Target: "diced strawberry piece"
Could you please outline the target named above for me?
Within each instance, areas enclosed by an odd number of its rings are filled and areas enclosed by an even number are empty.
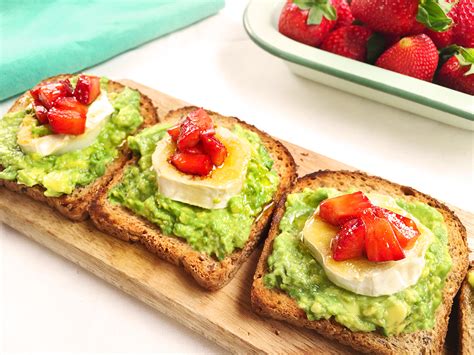
[[[187,148],[182,152],[193,154],[206,154],[201,143],[201,142],[196,145],[196,146],[188,148]]]
[[[71,83],[69,79],[64,79],[66,80],[61,80],[60,83],[63,84],[66,92],[66,97],[71,97],[73,96],[73,92],[74,90]]]
[[[333,259],[337,261],[342,261],[363,256],[365,249],[365,227],[361,219],[354,219],[345,223],[334,239],[332,241],[331,246]]]
[[[37,87],[30,91],[30,92],[34,99],[38,100],[46,109],[50,109],[58,98],[69,96],[69,90],[70,90],[64,82],[58,82],[56,83],[52,83],[41,85]]]
[[[201,141],[203,149],[210,157],[214,165],[219,166],[224,163],[228,153],[226,147],[213,135],[205,134],[207,135],[201,135]]]
[[[99,96],[100,92],[100,79],[95,76],[84,75],[80,75],[77,81],[76,87],[74,91],[74,95],[78,101],[86,105],[90,104]]]
[[[387,219],[391,225],[397,239],[402,248],[408,249],[412,248],[416,241],[420,233],[415,222],[409,218],[396,213],[384,208],[374,206],[374,212],[378,218],[379,217]]]
[[[360,191],[351,194],[347,194],[325,200],[320,205],[320,217],[325,221],[333,225],[339,226],[352,219],[359,217],[365,209],[372,207],[370,200]]]
[[[39,101],[35,100],[33,105],[35,112],[36,116],[38,120],[41,124],[45,124],[48,123],[47,110]]]
[[[176,142],[178,139],[180,131],[180,127],[179,125],[172,128],[171,128],[167,131],[168,133],[171,137],[174,142]]]
[[[202,154],[195,154],[179,152],[172,155],[170,159],[170,163],[174,165],[178,170],[184,173],[189,174],[195,175],[204,176],[208,175],[211,171],[213,166],[211,160],[208,155]]]
[[[177,140],[178,150],[182,151],[195,146],[199,143],[200,139],[200,131],[199,127],[192,122],[188,117],[182,124],[180,128],[180,132]]]
[[[405,258],[405,254],[396,237],[390,223],[384,218],[377,217],[371,210],[367,210],[362,214],[361,218],[365,226],[366,233],[365,240],[365,247],[368,260],[376,262],[393,261],[400,260]]]
[[[61,110],[69,110],[76,111],[82,115],[85,116],[87,115],[88,107],[85,105],[81,103],[74,97],[64,97],[59,99],[55,102],[54,107]]]
[[[214,132],[214,128],[212,119],[204,109],[200,108],[198,109],[193,111],[188,114],[187,119],[194,124],[199,128],[201,134],[213,134]]]
[[[53,132],[60,134],[78,135],[84,133],[85,130],[87,106],[82,105],[73,98],[63,98],[58,101],[56,106],[50,109],[47,114],[49,123]],[[74,103],[70,100],[76,101]]]

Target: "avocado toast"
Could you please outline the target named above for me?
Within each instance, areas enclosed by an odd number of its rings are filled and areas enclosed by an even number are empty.
[[[209,111],[199,111],[205,116],[209,116],[215,124],[217,133],[223,129],[228,133],[220,135],[222,142],[226,143],[228,155],[221,169],[235,168],[246,152],[251,152],[247,164],[234,170],[240,175],[244,172],[242,189],[226,197],[228,201],[226,207],[221,206],[221,197],[204,200],[210,192],[214,193],[220,186],[209,186],[196,192],[189,189],[192,183],[197,188],[209,179],[205,177],[181,173],[174,179],[176,172],[171,163],[176,153],[168,159],[168,153],[156,154],[162,144],[175,129],[170,129],[200,110],[196,107],[184,107],[169,113],[163,120],[164,124],[151,127],[127,141],[136,155],[111,181],[109,185],[103,188],[90,209],[91,218],[99,229],[126,241],[142,243],[153,253],[173,264],[181,266],[203,287],[214,291],[229,282],[243,262],[247,259],[267,229],[275,204],[296,178],[296,168],[293,158],[282,144],[256,128],[233,117],[228,117]],[[172,189],[165,181],[166,174],[172,183],[177,184],[179,179],[185,177],[188,183]],[[221,168],[215,168],[209,177],[211,181],[218,175]],[[236,139],[241,145],[233,146],[228,140]],[[206,175],[206,171],[202,172],[193,169],[194,174]],[[165,191],[173,194],[171,198],[162,196]],[[160,190],[157,181],[157,171],[160,172]],[[156,160],[161,160],[158,166],[162,171],[156,169]],[[194,156],[203,158],[202,153]],[[214,207],[207,206],[214,203]],[[225,183],[230,186],[235,184]]]
[[[19,143],[21,127],[28,121],[32,124],[32,130],[42,130],[53,137],[47,125],[39,125],[36,121],[40,112],[36,108],[38,103],[29,91],[19,97],[0,122],[2,137],[0,143],[0,184],[13,191],[21,193],[47,204],[72,220],[80,221],[88,218],[88,208],[96,192],[111,179],[115,171],[126,162],[129,153],[123,149],[122,144],[127,135],[134,132],[139,128],[156,123],[158,119],[155,108],[149,98],[119,83],[101,77],[100,82],[101,91],[107,94],[114,112],[107,116],[99,126],[98,136],[83,146],[64,153],[47,152],[40,155],[37,150],[48,148],[48,144],[33,146],[31,137],[27,136],[29,145],[25,144],[27,151]],[[36,88],[52,84],[78,82],[78,76],[66,74],[53,77],[43,81]],[[71,136],[58,134],[56,139]],[[74,98],[71,92],[68,98],[70,103]],[[95,104],[89,102],[91,108]],[[83,89],[83,95],[88,93]]]
[[[453,299],[466,273],[467,263],[466,230],[460,221],[444,204],[411,188],[392,183],[386,180],[359,172],[339,171],[320,171],[301,178],[279,203],[274,215],[270,231],[257,266],[251,293],[252,308],[259,314],[286,321],[295,325],[312,329],[325,336],[364,352],[385,354],[402,353],[442,353]],[[434,237],[425,255],[425,265],[417,282],[394,293],[372,297],[345,290],[330,281],[324,269],[307,246],[300,241],[301,234],[306,228],[306,223],[324,200],[328,201],[332,194],[345,193],[354,190],[367,194],[384,194],[396,199],[398,209],[405,209],[428,227],[418,226]],[[383,285],[383,279],[373,286],[393,286],[398,280],[392,279]]]

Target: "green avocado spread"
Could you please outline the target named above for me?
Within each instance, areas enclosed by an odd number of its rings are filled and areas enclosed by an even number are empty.
[[[221,260],[238,248],[242,248],[248,239],[252,225],[255,219],[271,201],[277,189],[279,181],[279,176],[273,168],[273,161],[257,134],[245,129],[238,125],[234,125],[233,132],[241,138],[247,140],[251,146],[251,155],[243,188],[240,193],[230,199],[226,208],[218,209],[207,209],[172,200],[160,194],[157,187],[156,174],[152,166],[151,157],[158,141],[164,137],[169,126],[163,125],[157,125],[146,129],[135,136],[128,138],[129,147],[140,157],[137,165],[129,167],[125,172],[121,182],[114,187],[109,194],[109,198],[112,202],[121,204],[159,226],[163,233],[183,238],[196,250],[213,256]]]
[[[20,128],[20,124],[25,120],[36,122],[34,110],[30,108],[15,112],[7,113],[0,121],[0,164],[4,169],[0,174],[0,179],[11,180],[30,186],[41,185],[47,190],[43,193],[47,196],[59,196],[63,194],[70,194],[78,186],[85,186],[104,174],[107,166],[118,156],[120,146],[128,135],[137,129],[143,121],[140,111],[140,96],[138,92],[129,88],[125,89],[118,93],[108,93],[109,100],[116,111],[110,115],[94,142],[85,148],[60,155],[54,155],[42,156],[36,153],[24,153],[17,142],[17,134]],[[32,132],[33,136],[40,137],[51,133],[47,126],[34,125]],[[108,82],[106,78],[101,78],[101,88],[105,91]]]
[[[397,204],[417,218],[424,225],[432,231],[435,237],[425,254],[425,267],[417,283],[393,295],[374,297],[359,295],[338,287],[328,279],[323,269],[300,239],[299,234],[302,230],[306,221],[310,217],[321,202],[340,193],[336,189],[321,188],[316,190],[305,189],[303,192],[290,194],[286,202],[286,211],[280,223],[280,233],[274,240],[272,253],[268,259],[269,273],[264,276],[264,285],[269,288],[278,288],[284,291],[297,302],[300,308],[304,310],[309,320],[328,319],[332,317],[339,323],[354,331],[370,332],[378,330],[387,336],[427,329],[434,327],[436,309],[441,302],[445,278],[451,267],[451,258],[447,247],[448,236],[447,229],[442,216],[437,210],[425,204],[417,202],[408,202],[402,199],[396,199]]]
[[[474,271],[469,271],[467,279],[468,279],[468,283],[470,284],[471,288],[473,288],[474,290]]]

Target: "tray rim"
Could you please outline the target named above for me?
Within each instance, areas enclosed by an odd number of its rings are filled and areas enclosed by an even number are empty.
[[[244,28],[252,41],[266,51],[284,60],[360,85],[391,95],[404,99],[474,122],[474,104],[469,105],[469,101],[474,102],[473,96],[446,88],[433,83],[427,82],[350,59],[297,42],[279,33],[274,26],[274,20],[285,0],[250,0],[244,13],[243,22]],[[392,85],[360,75],[369,68],[374,70],[374,77],[380,76],[396,83],[401,81],[403,85]],[[464,108],[434,98],[435,95],[454,99]],[[420,93],[424,87],[435,93],[431,95]],[[412,84],[413,89],[404,87],[405,83]],[[341,68],[348,67],[355,68],[353,72]],[[266,21],[257,23],[256,18],[264,19]]]

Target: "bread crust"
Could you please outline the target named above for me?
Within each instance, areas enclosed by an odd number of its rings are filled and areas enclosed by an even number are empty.
[[[171,263],[181,267],[195,279],[199,285],[208,290],[217,290],[229,282],[238,270],[241,264],[249,257],[261,238],[268,229],[275,204],[270,202],[252,225],[249,238],[243,248],[236,250],[221,261],[195,250],[182,238],[164,235],[158,226],[135,214],[131,211],[119,205],[112,205],[107,199],[107,192],[121,180],[123,172],[127,166],[136,163],[137,157],[129,162],[112,180],[108,186],[103,188],[97,199],[91,206],[91,217],[97,228],[120,239],[131,242],[139,242],[145,245],[147,249],[161,258]],[[282,144],[265,133],[250,125],[234,117],[223,116],[211,111],[207,111],[214,121],[223,126],[231,127],[236,123],[258,134],[275,162],[275,168],[280,176],[280,182],[273,201],[278,201],[289,186],[293,184],[296,178],[296,165],[290,153]],[[169,112],[162,122],[176,122],[198,107],[188,106]]]
[[[263,283],[263,277],[268,271],[267,260],[272,251],[273,241],[279,232],[279,224],[285,212],[286,195],[281,200],[273,217],[271,228],[258,263],[251,291],[251,301],[254,311],[261,315],[285,321],[295,325],[316,330],[321,335],[348,345],[361,352],[383,354],[405,354],[412,353],[435,354],[442,353],[453,299],[466,273],[468,262],[467,257],[466,230],[456,215],[445,205],[435,199],[412,188],[396,184],[376,176],[370,176],[362,172],[322,170],[302,177],[288,193],[300,192],[305,188],[332,187],[343,190],[354,187],[365,192],[378,192],[403,198],[409,201],[421,201],[435,208],[444,216],[449,232],[449,252],[453,261],[453,266],[447,276],[443,296],[443,300],[436,312],[436,323],[433,329],[395,336],[386,337],[376,332],[353,332],[333,319],[312,321],[308,320],[304,311],[298,307],[296,301],[280,290],[266,288]]]
[[[458,310],[459,318],[460,352],[461,355],[474,355],[474,293],[473,289],[469,284],[466,277],[463,283],[460,290],[459,297],[459,312]],[[474,266],[471,265],[471,271],[474,271]]]
[[[44,195],[45,188],[38,185],[31,187],[12,181],[0,179],[0,185],[12,191],[26,195],[35,200],[45,203],[63,215],[71,220],[78,221],[86,220],[89,216],[88,209],[91,202],[102,186],[109,182],[117,170],[121,168],[131,156],[130,152],[124,145],[117,158],[109,164],[103,176],[100,177],[86,186],[76,188],[71,194],[65,195],[58,197],[48,197]],[[140,106],[141,115],[145,118],[141,128],[149,126],[159,122],[156,108],[153,104],[151,99],[141,93]],[[31,97],[28,91],[16,100],[8,112],[14,112],[24,108],[31,102]],[[123,90],[125,86],[109,79],[108,92],[119,92]],[[44,80],[40,83],[49,83],[70,78],[74,75],[68,74],[62,74]]]

